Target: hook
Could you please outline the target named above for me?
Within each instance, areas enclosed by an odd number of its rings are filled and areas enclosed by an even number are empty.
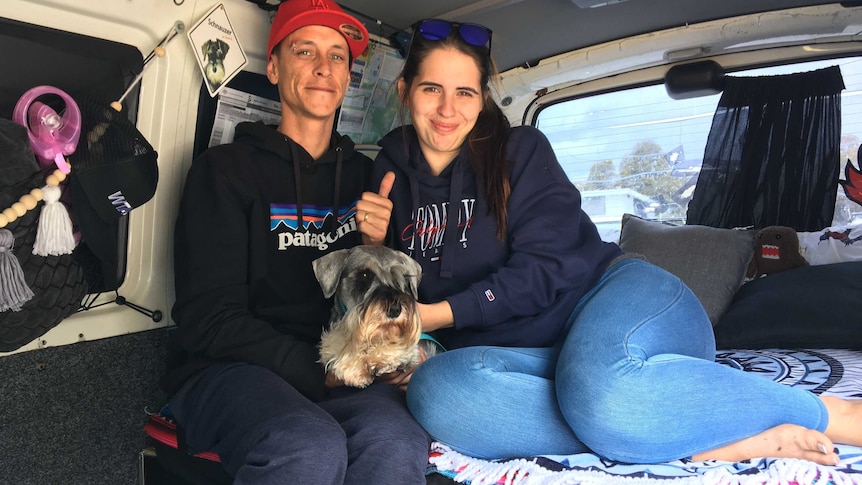
[[[144,60],[141,72],[134,78],[125,91],[118,100],[111,103],[111,107],[118,112],[122,110],[122,103],[125,98],[141,80],[147,66],[154,57],[164,57],[166,54],[165,46],[177,35],[185,29],[184,23],[178,20],[174,24],[169,32],[149,54]],[[178,1],[183,2],[184,0],[174,0],[175,4]]]

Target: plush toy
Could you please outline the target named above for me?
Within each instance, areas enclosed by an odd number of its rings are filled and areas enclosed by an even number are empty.
[[[753,279],[787,270],[810,265],[800,253],[799,239],[796,232],[793,228],[784,226],[769,226],[758,231],[755,237],[754,253],[747,272],[747,277]]]

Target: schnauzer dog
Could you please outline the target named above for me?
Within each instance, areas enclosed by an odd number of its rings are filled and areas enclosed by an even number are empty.
[[[224,60],[229,49],[230,45],[220,39],[212,39],[204,42],[201,47],[203,56],[207,63],[205,67],[206,76],[207,80],[214,89],[219,87],[224,80],[226,74],[225,71]]]
[[[372,383],[375,377],[412,367],[420,363],[420,355],[423,350],[428,358],[438,351],[435,341],[420,339],[421,323],[416,306],[417,288],[421,275],[421,267],[417,262],[401,252],[381,246],[360,245],[350,249],[334,251],[312,262],[317,279],[326,298],[335,297],[328,330],[321,337],[320,349],[321,363],[347,386],[363,388]]]

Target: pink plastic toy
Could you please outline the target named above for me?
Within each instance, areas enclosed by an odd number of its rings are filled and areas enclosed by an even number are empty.
[[[80,134],[81,118],[80,109],[72,98],[62,90],[51,86],[37,86],[24,93],[15,106],[13,113],[13,121],[24,126],[28,129],[30,144],[36,156],[41,160],[43,169],[54,163],[63,173],[68,174],[71,168],[65,158],[76,150]],[[59,96],[65,104],[62,116],[45,104],[35,100],[39,97],[47,94],[54,94]]]

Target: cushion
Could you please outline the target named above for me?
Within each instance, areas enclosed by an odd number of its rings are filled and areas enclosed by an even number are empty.
[[[845,262],[826,265],[818,265],[798,268],[763,277],[749,282],[742,286],[728,309],[714,329],[718,348],[723,349],[794,348],[841,348],[862,349],[862,266],[862,262]]]
[[[829,227],[816,232],[798,232],[800,251],[810,265],[819,265],[855,261],[862,261],[862,224]]]
[[[713,325],[719,321],[743,282],[748,265],[752,257],[755,231],[727,229],[696,225],[675,226],[641,219],[630,214],[624,214],[622,221],[622,229],[620,237],[620,246],[624,251],[641,254],[650,262],[679,277],[694,293],[703,305]]]

